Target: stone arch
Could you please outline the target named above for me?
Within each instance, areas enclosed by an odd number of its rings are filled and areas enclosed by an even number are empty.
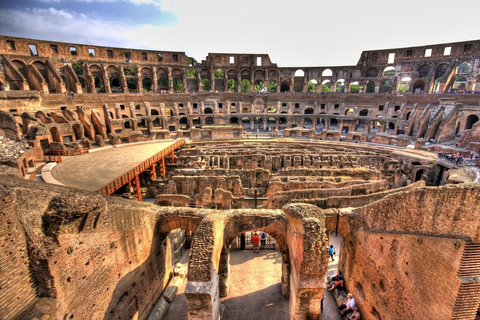
[[[109,78],[110,89],[112,93],[119,93],[123,92],[120,71],[117,66],[111,65],[106,68],[106,69],[108,80]]]
[[[342,93],[344,92],[345,88],[345,79],[338,79],[335,84],[335,92]]]
[[[379,70],[377,68],[373,67],[372,67],[368,69],[367,68],[365,75],[365,77],[372,78],[376,78],[378,74]]]
[[[140,76],[142,84],[143,90],[148,92],[153,90],[153,74],[152,69],[151,69],[148,67],[144,67],[140,69]]]
[[[472,114],[468,116],[465,123],[465,130],[467,130],[472,129],[473,125],[478,122],[479,118],[477,115],[473,114]]]
[[[290,82],[287,80],[283,80],[281,83],[280,92],[289,92],[290,90]]]
[[[214,125],[214,118],[212,117],[206,117],[205,120],[205,125]]]
[[[418,79],[414,82],[413,91],[415,93],[420,93],[424,92],[426,83],[425,82],[423,79]]]
[[[230,124],[234,124],[239,125],[239,119],[236,117],[231,117],[230,120]]]
[[[105,92],[105,89],[103,81],[103,70],[100,66],[96,64],[93,64],[89,66],[89,71],[94,80],[94,87],[97,93],[101,92]]]
[[[395,67],[389,66],[384,69],[382,74],[384,77],[388,77],[393,76],[396,74],[396,70]]]
[[[305,109],[304,114],[313,114],[314,112],[313,108],[309,107]]]
[[[422,64],[418,69],[419,78],[427,78],[428,75],[431,69],[431,66],[427,64]]]
[[[326,69],[322,71],[322,77],[331,77],[333,74],[332,70],[330,69]]]
[[[164,68],[158,68],[156,72],[157,76],[157,81],[158,89],[161,90],[168,90],[168,70]]]
[[[460,63],[456,70],[456,74],[467,74],[471,72],[472,68],[470,63],[464,62],[462,63]]]
[[[368,116],[368,109],[363,109],[359,111],[359,116],[365,117]]]

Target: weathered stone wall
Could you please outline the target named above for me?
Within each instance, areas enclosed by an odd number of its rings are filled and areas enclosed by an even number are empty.
[[[16,215],[16,193],[9,190],[4,186],[0,184],[0,243],[2,243],[2,249],[0,253],[0,318],[5,319],[14,319],[18,317],[38,299],[37,294],[37,281],[33,274],[29,270],[30,261],[27,246],[27,241],[23,227]]]

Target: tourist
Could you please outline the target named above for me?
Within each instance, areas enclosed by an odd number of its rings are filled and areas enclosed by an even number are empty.
[[[329,250],[329,254],[331,258],[331,261],[335,261],[334,257],[333,257],[335,253],[335,249],[333,245],[330,245]]]
[[[349,320],[359,320],[361,315],[358,309],[358,307],[355,307],[352,315],[347,318]]]
[[[261,248],[264,249],[266,242],[266,233],[263,231],[262,230],[260,234]]]
[[[259,247],[258,249],[259,245],[258,247],[259,242],[259,238],[256,232],[255,233],[252,237],[251,241],[253,246],[253,253],[259,253]]]
[[[340,290],[344,288],[344,281],[343,279],[339,279],[339,280],[333,282],[331,286],[327,290],[331,292],[332,291],[336,289],[338,289]]]
[[[355,306],[356,308],[356,303],[355,299],[351,293],[348,293],[347,296],[347,301],[336,308],[336,309],[340,311],[344,309],[346,310],[340,315],[340,318],[344,317],[348,314],[353,313]]]

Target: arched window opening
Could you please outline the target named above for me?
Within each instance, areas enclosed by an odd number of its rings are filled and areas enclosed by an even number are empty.
[[[368,109],[362,109],[361,111],[360,109],[359,116],[363,116],[364,117],[368,116]]]
[[[241,82],[241,92],[250,92],[250,81],[247,79],[243,79]]]
[[[321,92],[328,93],[330,92],[331,85],[331,81],[329,80],[325,80],[322,82],[321,91]]]
[[[186,77],[189,78],[195,78],[197,74],[196,70],[192,68],[188,69],[186,71]]]
[[[406,115],[406,119],[404,120],[409,120],[410,116],[411,116],[411,112],[408,112]]]
[[[204,92],[207,92],[211,90],[211,83],[209,79],[205,78],[201,80],[201,84]]]
[[[105,91],[103,80],[103,79],[96,77],[95,78],[95,88],[98,94],[99,93],[104,93]]]
[[[281,84],[281,86],[280,91],[283,92],[289,92],[290,90],[290,85],[288,81],[286,80],[284,80]]]
[[[346,110],[345,113],[346,116],[353,115],[354,111],[353,108],[350,108]]]
[[[379,70],[376,68],[371,68],[367,69],[366,73],[366,77],[373,78],[377,77]]]
[[[148,92],[152,91],[153,87],[153,83],[152,79],[148,78],[144,78],[142,81],[142,84],[144,91]]]
[[[224,78],[224,71],[220,69],[216,69],[214,72],[214,77],[217,78]]]
[[[338,93],[343,93],[345,89],[345,83],[344,85],[345,80],[344,79],[340,79],[338,80],[337,81],[335,87],[335,92]]]
[[[231,78],[233,79],[228,79],[227,84],[227,90],[230,92],[237,92],[238,90],[237,86],[237,82],[236,79]]]
[[[313,122],[311,118],[304,118],[304,122],[303,127],[306,128],[312,128],[313,126]]]
[[[300,69],[298,70],[296,70],[295,75],[295,77],[304,77],[304,71]]]
[[[212,125],[214,124],[214,120],[213,117],[209,117],[205,118],[205,124],[208,125]]]
[[[207,108],[204,109],[204,114],[213,114],[213,112],[212,108],[207,107]]]
[[[410,77],[405,77],[401,79],[399,86],[399,92],[403,93],[407,93],[409,89],[410,85],[411,79]]]
[[[424,173],[424,169],[421,169],[417,170],[417,171],[415,175],[415,182],[423,179],[422,178],[422,177]]]
[[[338,124],[337,120],[335,118],[331,118],[333,119],[330,119],[330,122],[329,127],[332,128],[337,128]]]
[[[360,91],[360,85],[358,81],[355,81],[350,83],[350,88],[349,92],[352,93],[359,93]]]
[[[331,69],[325,69],[322,73],[322,77],[328,77],[333,75],[333,73]]]
[[[315,92],[317,91],[317,87],[318,83],[317,80],[313,80],[315,79],[308,81],[308,92]]]
[[[304,114],[313,114],[314,112],[313,108],[307,108],[306,110],[305,108]]]
[[[456,92],[460,93],[465,91],[466,89],[467,81],[466,77],[462,76],[455,80],[452,86],[452,89]]]
[[[427,77],[429,72],[430,72],[431,67],[428,65],[423,65],[418,68],[419,77],[421,78],[425,78]]]
[[[234,124],[238,125],[239,123],[239,119],[236,117],[232,117],[230,120],[230,124]]]
[[[465,125],[465,130],[467,130],[472,129],[473,125],[478,122],[479,118],[477,115],[473,114],[467,117]]]
[[[391,67],[386,67],[383,72],[383,76],[387,77],[394,76],[396,73],[396,71],[394,67],[390,66]]]
[[[471,65],[469,63],[465,62],[464,62],[460,64],[457,69],[456,74],[467,74],[471,72]]]
[[[254,89],[255,92],[264,92],[265,90],[265,88],[263,80],[255,80]]]
[[[373,81],[368,81],[366,85],[366,93],[374,93],[375,91],[375,82]]]

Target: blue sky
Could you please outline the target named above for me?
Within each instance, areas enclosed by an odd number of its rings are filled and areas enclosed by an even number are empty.
[[[341,1],[309,0],[284,1],[276,0],[244,0],[240,1],[218,0],[2,0],[0,4],[0,34],[27,38],[106,46],[177,51],[185,52],[199,61],[205,58],[209,52],[236,53],[268,53],[272,61],[282,67],[355,65],[363,50],[405,47],[480,39],[480,20],[476,15],[479,8],[478,0],[465,0],[456,4],[442,0],[405,0],[401,1],[371,0],[364,2],[348,0]]]

